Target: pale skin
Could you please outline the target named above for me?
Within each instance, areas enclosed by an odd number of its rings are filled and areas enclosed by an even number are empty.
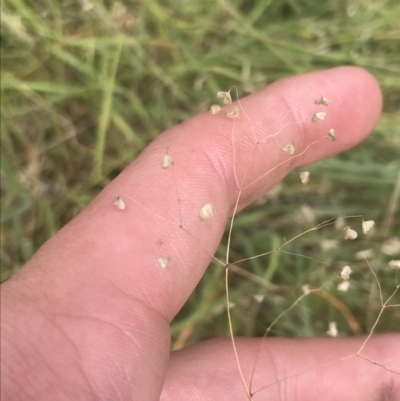
[[[217,400],[246,400],[246,394],[241,383],[229,338],[212,340],[171,354],[169,324],[191,293],[207,267],[220,239],[228,217],[232,214],[237,195],[231,144],[232,122],[222,114],[204,113],[168,130],[158,138],[78,216],[45,244],[18,274],[2,285],[1,400],[138,400],[142,401]],[[343,67],[299,76],[278,82],[241,101],[255,128],[255,133],[261,135],[269,124],[280,126],[274,115],[284,115],[293,102],[308,93],[321,94],[334,100],[329,109],[330,119],[319,124],[294,124],[287,128],[278,141],[283,145],[295,139],[299,152],[331,127],[335,127],[338,137],[337,142],[323,141],[292,162],[283,165],[247,189],[242,196],[239,209],[243,208],[284,177],[292,168],[306,165],[354,146],[369,134],[379,118],[381,107],[381,95],[377,83],[369,73],[355,67]],[[356,401],[399,400],[400,376],[362,359],[353,357],[288,379],[255,394],[254,400],[351,400]],[[356,352],[363,338],[338,339],[268,339],[263,342],[254,380],[253,391],[277,380]],[[395,333],[371,337],[363,354],[387,366],[399,365],[400,335]],[[242,177],[253,147],[249,145],[255,134],[249,131],[247,120],[238,118],[235,130],[236,166],[237,176]],[[247,176],[250,182],[288,157],[285,152],[268,153],[268,148],[257,154]],[[245,378],[250,376],[259,340],[239,338],[237,344]],[[176,191],[169,173],[159,165],[167,148],[175,161]],[[206,201],[214,204],[214,217],[201,223],[196,212]],[[301,118],[311,115],[316,105],[309,104],[294,112]],[[126,202],[126,210],[118,210],[111,204],[118,195]],[[166,256],[171,258],[167,269],[162,269],[156,259]],[[179,228],[179,211],[182,216],[183,225],[191,234]],[[177,200],[177,191],[182,199],[181,206]]]

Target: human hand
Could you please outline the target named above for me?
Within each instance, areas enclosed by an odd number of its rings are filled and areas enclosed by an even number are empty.
[[[232,213],[237,196],[231,145],[231,120],[205,113],[172,128],[159,137],[79,215],[43,246],[19,273],[2,285],[2,400],[164,400],[246,400],[246,394],[241,383],[229,338],[213,340],[170,354],[169,325],[199,281],[220,241],[227,220]],[[259,133],[275,122],[275,113],[282,116],[295,99],[310,93],[325,94],[334,100],[332,118],[328,123],[289,126],[282,135],[282,143],[296,139],[300,153],[321,134],[321,129],[335,127],[341,138],[335,142],[323,141],[290,163],[284,164],[244,192],[239,205],[240,210],[281,180],[292,168],[311,163],[354,146],[369,133],[379,117],[381,106],[381,95],[375,80],[366,72],[357,68],[344,67],[295,77],[275,83],[240,102]],[[350,358],[306,374],[292,377],[255,395],[253,399],[318,400],[396,400],[400,391],[399,376],[365,360]],[[344,339],[267,339],[257,366],[255,381],[258,387],[311,366],[317,366],[354,352],[360,342],[357,338]],[[387,365],[399,365],[400,337],[394,334],[372,337],[368,344],[368,356]],[[243,174],[252,149],[253,134],[239,117],[235,164],[238,175]],[[175,177],[181,191],[190,202],[179,205],[175,191],[161,170],[160,162],[167,148],[173,151]],[[260,339],[237,339],[245,377],[250,375]],[[288,157],[283,152],[276,152],[267,158],[257,158],[255,166],[249,170],[249,180],[255,179],[260,170],[267,171]],[[214,217],[202,223],[192,208],[211,200],[214,205]],[[127,207],[122,211],[113,207],[112,202],[118,195],[125,200]],[[156,259],[168,255],[171,259],[167,269],[161,269]],[[301,108],[301,116],[309,116],[312,105]],[[185,231],[175,224],[181,213]]]

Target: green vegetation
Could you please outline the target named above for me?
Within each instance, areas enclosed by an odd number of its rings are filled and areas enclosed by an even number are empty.
[[[2,46],[1,111],[2,204],[1,253],[2,281],[17,271],[46,240],[70,220],[154,138],[165,129],[209,107],[218,91],[237,85],[241,97],[280,78],[303,72],[343,65],[359,65],[376,75],[384,94],[384,112],[374,134],[356,149],[311,167],[312,179],[305,188],[298,181],[298,172],[292,173],[269,197],[266,205],[255,205],[236,219],[232,248],[236,260],[276,248],[282,241],[310,228],[314,224],[338,215],[361,214],[377,222],[377,228],[368,236],[341,249],[321,248],[322,238],[338,239],[337,230],[314,231],[291,244],[288,251],[309,256],[311,260],[276,252],[270,257],[245,263],[242,268],[278,285],[278,289],[261,288],[242,274],[231,274],[231,298],[237,307],[233,309],[236,327],[244,321],[246,329],[238,334],[262,334],[264,327],[301,294],[301,286],[312,279],[313,284],[321,284],[331,278],[334,271],[319,264],[318,259],[340,267],[342,262],[351,263],[356,283],[345,296],[330,286],[329,295],[312,295],[282,319],[274,334],[285,335],[325,335],[328,320],[337,320],[341,334],[369,331],[380,308],[378,291],[364,259],[355,257],[357,251],[371,249],[375,255],[370,261],[379,275],[385,297],[394,290],[395,274],[384,267],[390,259],[399,258],[382,252],[382,244],[400,234],[400,28],[400,3],[396,0],[340,1],[250,0],[134,0],[122,2],[111,0],[5,0],[2,4],[1,42]],[[172,326],[173,342],[178,347],[214,336],[227,334],[223,269],[212,266]],[[382,317],[377,331],[399,330],[400,308],[391,308]],[[345,316],[350,310],[359,327],[351,329]],[[252,303],[252,295],[262,293],[267,296],[262,304]],[[335,307],[335,299],[344,299],[345,310]]]

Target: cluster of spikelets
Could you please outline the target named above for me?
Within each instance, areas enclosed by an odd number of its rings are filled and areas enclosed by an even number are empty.
[[[227,118],[239,118],[239,110],[236,106],[232,106],[232,99],[230,91],[221,91],[217,93],[217,98],[222,99],[223,105],[213,104],[210,108],[211,115],[215,115],[221,112],[225,109]],[[206,202],[200,209],[198,213],[199,218],[202,222],[213,217],[214,213],[212,202]],[[344,281],[338,288],[342,291],[347,291],[349,284],[349,278],[351,271],[350,266],[346,266],[341,274]],[[161,168],[166,169],[171,168],[174,164],[174,160],[171,155],[167,151],[163,156],[161,160]],[[343,236],[345,240],[353,240],[357,238],[358,234],[353,228],[346,226],[343,230]],[[312,116],[310,120],[312,123],[316,124],[324,120],[327,114],[325,111],[317,111]],[[115,208],[122,211],[126,209],[126,204],[122,196],[117,196],[112,203]],[[372,220],[362,221],[362,233],[367,234],[375,224]],[[290,155],[294,155],[296,151],[296,147],[294,142],[290,142],[281,148]],[[313,102],[317,105],[328,106],[332,105],[332,100],[321,96]],[[310,181],[310,171],[300,171],[300,182],[305,185]],[[157,261],[163,269],[167,268],[171,258],[168,256],[160,256]],[[334,128],[330,128],[323,137],[331,141],[337,141],[336,133]],[[399,268],[400,261],[393,260],[388,264],[393,268]]]
[[[240,114],[238,107],[232,105],[232,100],[230,91],[224,92],[217,92],[217,98],[222,99],[223,105],[213,104],[210,109],[211,115],[216,115],[224,111],[228,119],[238,119]],[[353,272],[349,265],[344,265],[340,272],[341,281],[338,286],[338,290],[343,292],[348,290],[350,286],[350,277]],[[198,211],[198,217],[200,221],[206,221],[214,216],[214,212],[213,203],[209,201],[202,205]],[[230,318],[230,305],[228,291],[228,280],[226,274],[226,285],[228,320],[230,325],[230,329],[233,347],[239,371],[241,374],[241,369],[236,350]],[[162,169],[173,169],[174,165],[174,160],[167,150],[161,158],[160,165]],[[280,148],[292,157],[285,161],[286,162],[306,152],[308,148],[300,154],[296,154],[296,146],[293,141]],[[358,236],[357,230],[347,225],[343,228],[342,233],[344,240],[355,240]],[[171,257],[167,255],[159,255],[157,258],[158,266],[165,270],[169,265],[171,261]],[[375,224],[374,220],[362,220],[361,227],[361,231],[364,235],[368,234]],[[317,111],[312,116],[310,120],[312,123],[317,124],[325,119],[327,113],[324,111]],[[323,139],[327,139],[332,142],[337,140],[336,133],[334,128],[330,128],[323,137],[311,144],[312,145]],[[125,210],[127,206],[123,198],[119,196],[113,200],[112,205],[117,209],[121,211]],[[328,325],[327,335],[336,338],[339,334],[336,322],[332,321]],[[333,101],[322,96],[314,101],[315,105],[330,106]],[[301,171],[299,174],[301,183],[305,185],[310,181],[310,171]],[[392,269],[400,269],[400,260],[391,260],[388,265]],[[307,295],[312,291],[309,285],[303,285],[303,296]],[[241,377],[249,399],[253,399],[249,388]],[[367,340],[372,334],[372,330],[367,339],[355,356],[359,356]],[[241,192],[248,187],[240,188],[239,197]],[[257,180],[270,173],[270,171],[257,179]],[[183,229],[182,220],[179,226]],[[233,218],[230,226],[232,231]],[[228,267],[228,257],[225,267]],[[383,309],[386,304],[382,305]]]

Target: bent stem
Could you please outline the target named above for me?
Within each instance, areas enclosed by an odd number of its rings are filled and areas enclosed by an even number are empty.
[[[226,302],[227,312],[229,329],[231,338],[232,345],[235,357],[236,362],[241,380],[247,396],[248,400],[250,401],[254,400],[247,385],[243,373],[239,359],[235,341],[234,336],[231,316],[230,309],[229,295],[228,274],[229,270],[229,266],[226,266],[225,277],[225,282]]]

